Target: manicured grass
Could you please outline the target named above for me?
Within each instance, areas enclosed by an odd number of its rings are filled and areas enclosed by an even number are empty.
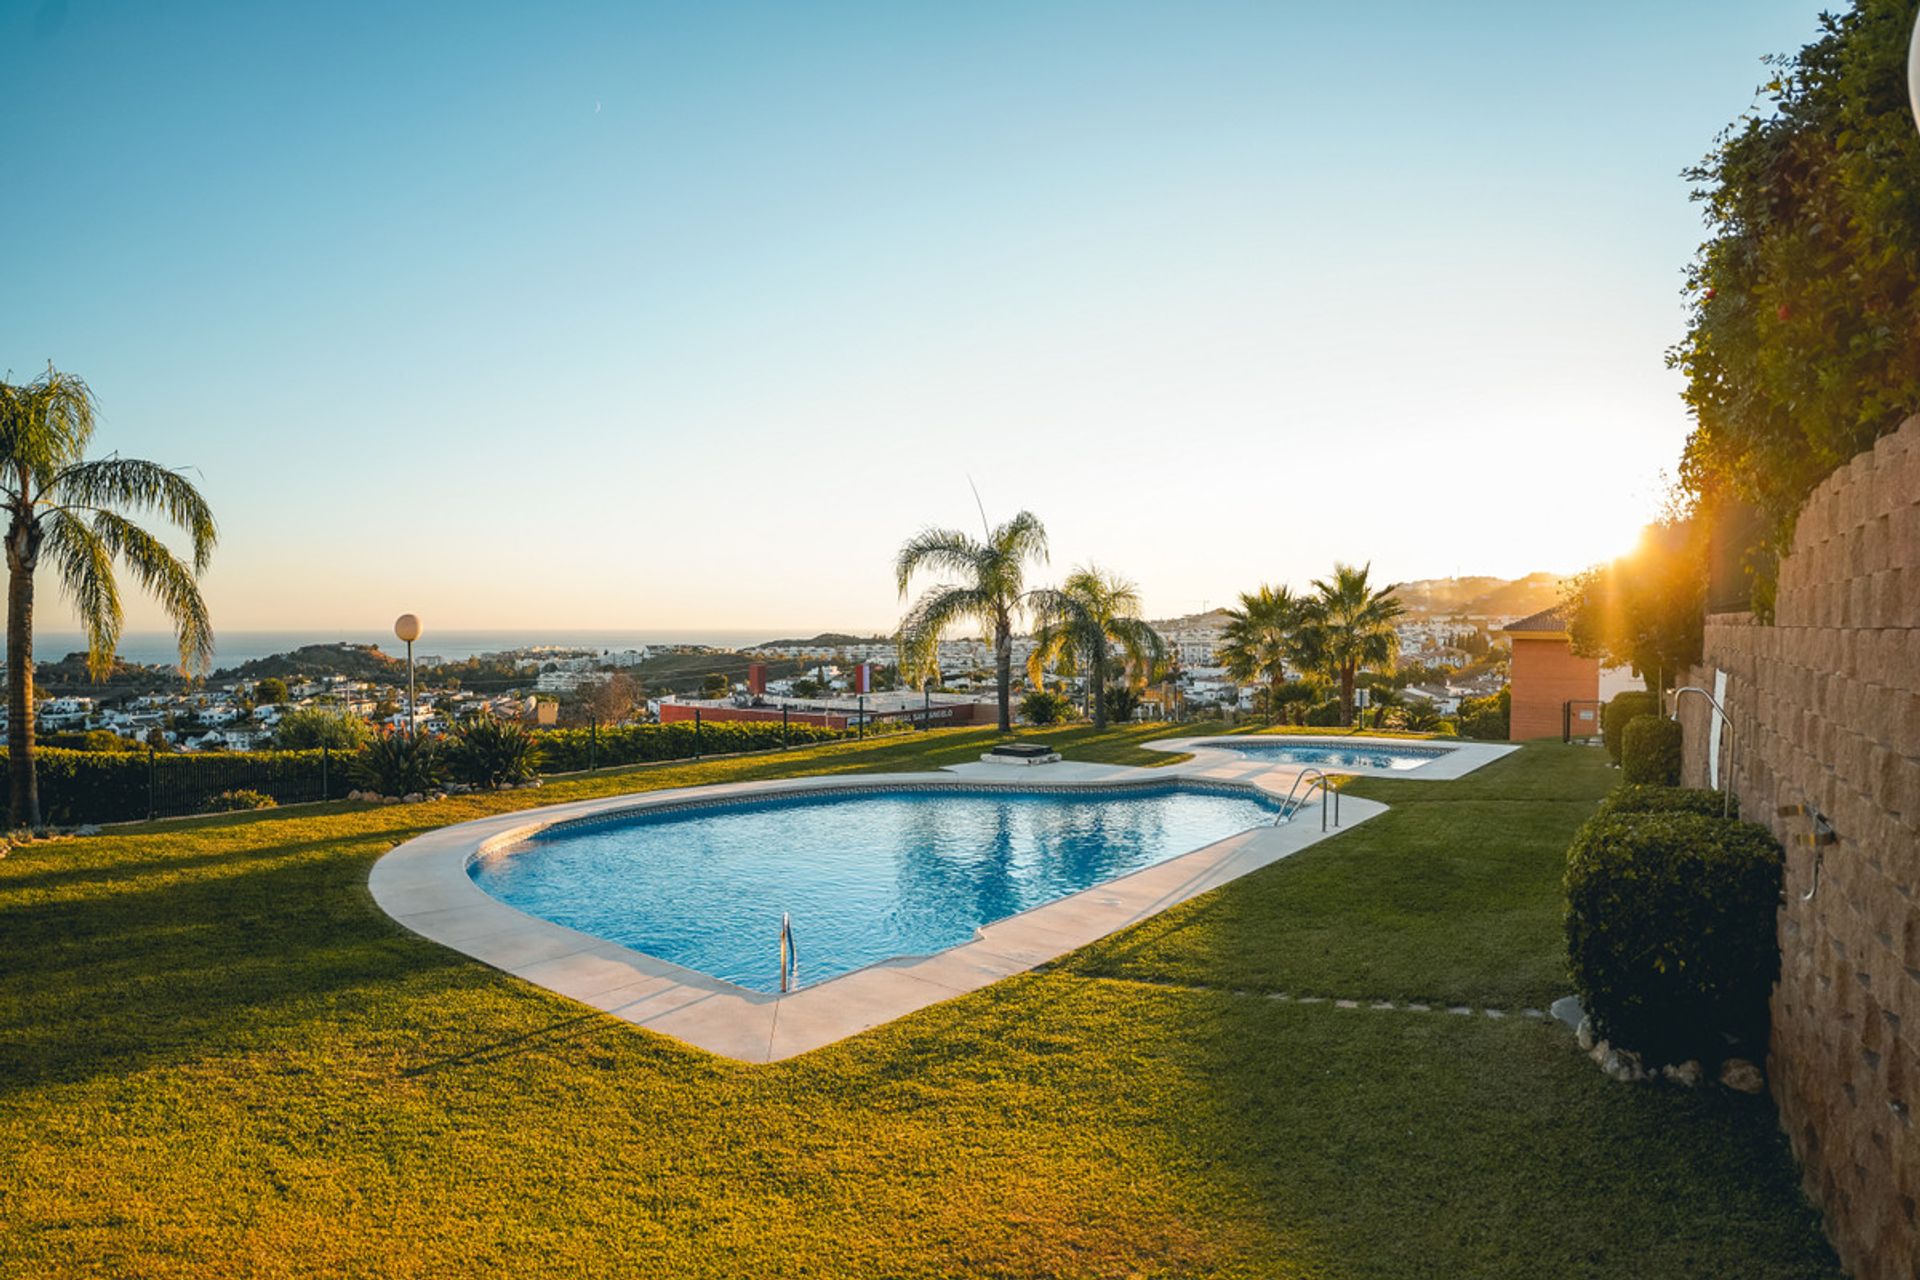
[[[1368,778],[1349,783],[1344,792],[1386,802],[1390,811],[1284,861],[1077,953],[1062,965],[1080,974],[1367,999],[1406,999],[1509,1008],[1544,1005],[1568,991],[1562,937],[1562,876],[1569,838],[1616,778],[1598,749],[1535,744],[1449,783]]]
[[[1533,1023],[1287,1003],[1227,990],[1188,990],[1061,970],[1021,977],[792,1061],[758,1069],[720,1060],[608,1019],[405,933],[374,908],[364,884],[374,858],[427,826],[514,806],[630,789],[801,771],[855,771],[971,757],[991,734],[954,733],[567,780],[528,794],[374,810],[341,805],[157,825],[15,851],[0,873],[0,1275],[60,1275],[1246,1276],[1259,1277],[1834,1275],[1764,1099],[1613,1086],[1570,1050],[1565,1032]],[[1160,764],[1140,743],[1160,729],[1046,733],[1079,757]],[[1206,983],[1221,988],[1248,956],[1228,949]],[[1279,876],[1230,885],[1215,904]],[[1551,783],[1519,767],[1521,790]]]

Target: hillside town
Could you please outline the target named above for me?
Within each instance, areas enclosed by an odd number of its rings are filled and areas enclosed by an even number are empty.
[[[798,722],[841,728],[905,718],[921,724],[972,724],[988,719],[996,660],[991,641],[977,637],[942,638],[936,649],[938,680],[919,688],[901,688],[895,638],[828,633],[807,639],[782,639],[738,649],[693,644],[605,649],[536,646],[485,653],[461,663],[424,653],[416,658],[413,705],[409,706],[405,663],[362,645],[317,646],[189,683],[170,668],[131,668],[116,684],[84,693],[42,675],[35,727],[50,746],[104,750],[149,749],[173,752],[248,752],[311,744],[311,717],[331,716],[382,731],[446,732],[463,720],[482,715],[539,726],[672,721],[700,714],[710,721],[784,714]],[[1410,611],[1397,623],[1398,660],[1359,692],[1359,705],[1368,706],[1373,688],[1386,687],[1396,703],[1423,703],[1442,716],[1456,715],[1465,700],[1495,696],[1505,684],[1507,643],[1500,629],[1517,615],[1486,613],[1423,582],[1399,589],[1430,608]],[[1215,611],[1151,623],[1166,647],[1167,669],[1142,696],[1135,719],[1252,713],[1259,688],[1233,678],[1219,657],[1229,615]],[[1467,579],[1513,604],[1537,604],[1542,591],[1520,592],[1496,579]],[[1043,681],[1073,701],[1086,695],[1084,676],[1048,671]],[[1026,673],[1035,645],[1032,634],[1011,639],[1014,672]]]

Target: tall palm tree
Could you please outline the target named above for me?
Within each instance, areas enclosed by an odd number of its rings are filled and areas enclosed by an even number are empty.
[[[34,759],[33,634],[36,570],[49,562],[87,637],[89,669],[98,679],[111,669],[124,620],[115,563],[160,604],[176,628],[182,669],[206,669],[214,649],[208,612],[196,581],[208,564],[217,534],[210,507],[184,474],[156,463],[113,456],[88,461],[82,456],[94,430],[94,399],[83,379],[49,368],[45,375],[21,386],[0,382],[0,505],[7,513],[5,552],[9,578],[7,641],[9,803],[14,826],[41,826]],[[193,551],[190,566],[128,514],[158,514],[187,534]]]
[[[938,644],[950,627],[973,622],[992,635],[995,649],[1000,731],[1011,729],[1011,650],[1015,617],[1026,608],[1028,595],[1024,580],[1028,563],[1047,560],[1047,542],[1044,527],[1032,513],[1023,511],[977,540],[959,530],[928,528],[903,544],[896,558],[896,579],[901,598],[905,599],[915,575],[923,570],[946,571],[963,580],[931,587],[913,605],[901,622],[898,637],[903,678],[925,676],[936,664]]]
[[[1306,603],[1284,586],[1277,588],[1263,584],[1256,592],[1240,594],[1240,608],[1225,610],[1228,621],[1216,654],[1229,675],[1237,682],[1252,684],[1266,683],[1268,690],[1267,703],[1270,717],[1278,718],[1281,701],[1279,691],[1286,680],[1288,666],[1301,664]]]
[[[1337,563],[1332,578],[1313,581],[1315,595],[1309,599],[1305,648],[1315,657],[1317,664],[1338,683],[1342,726],[1352,725],[1356,674],[1363,668],[1390,668],[1398,653],[1398,637],[1394,625],[1404,609],[1392,596],[1392,586],[1376,589],[1369,582],[1370,565],[1357,568]]]
[[[1105,693],[1116,649],[1131,671],[1144,674],[1166,655],[1164,640],[1138,615],[1142,607],[1137,587],[1132,582],[1089,565],[1074,571],[1057,590],[1034,592],[1030,604],[1038,624],[1029,663],[1029,678],[1038,683],[1049,666],[1064,674],[1087,674],[1096,730],[1106,729],[1108,717]]]

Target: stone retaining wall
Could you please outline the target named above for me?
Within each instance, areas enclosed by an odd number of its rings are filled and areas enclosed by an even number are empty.
[[[1779,920],[1783,975],[1773,997],[1769,1072],[1784,1125],[1842,1260],[1860,1280],[1912,1280],[1920,1271],[1920,1149],[1913,1113],[1920,1102],[1920,417],[1834,473],[1810,498],[1799,518],[1791,554],[1782,562],[1774,625],[1762,626],[1744,613],[1709,617],[1703,666],[1686,681],[1712,690],[1715,670],[1726,672],[1733,737],[1733,785],[1744,815],[1769,826],[1788,848],[1786,893]],[[1686,732],[1685,781],[1706,785],[1709,711],[1705,700],[1689,696],[1680,705]],[[1837,841],[1821,849],[1794,842],[1812,830],[1810,818],[1777,814],[1779,805],[1815,807],[1832,825]]]

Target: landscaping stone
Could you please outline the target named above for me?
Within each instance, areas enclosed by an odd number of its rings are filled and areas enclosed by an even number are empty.
[[[1550,1011],[1553,1017],[1562,1022],[1571,1030],[1577,1029],[1586,1016],[1584,1009],[1576,996],[1569,995],[1554,1001],[1550,1007]]]
[[[1703,1069],[1698,1061],[1691,1060],[1677,1065],[1669,1064],[1661,1069],[1662,1078],[1671,1083],[1690,1088],[1697,1087],[1703,1079]]]
[[[1584,1051],[1592,1051],[1595,1047],[1596,1041],[1590,1017],[1582,1016],[1575,1029],[1576,1040],[1580,1048]]]
[[[1758,1094],[1765,1089],[1765,1075],[1755,1063],[1744,1059],[1732,1058],[1724,1063],[1719,1076],[1719,1081],[1723,1086],[1748,1094]]]
[[[74,835],[85,837],[98,835],[101,829],[98,824],[83,824],[75,828]]]
[[[1630,1050],[1616,1049],[1609,1049],[1602,1063],[1602,1071],[1612,1079],[1622,1082],[1635,1082],[1646,1078],[1646,1073],[1639,1055]]]

